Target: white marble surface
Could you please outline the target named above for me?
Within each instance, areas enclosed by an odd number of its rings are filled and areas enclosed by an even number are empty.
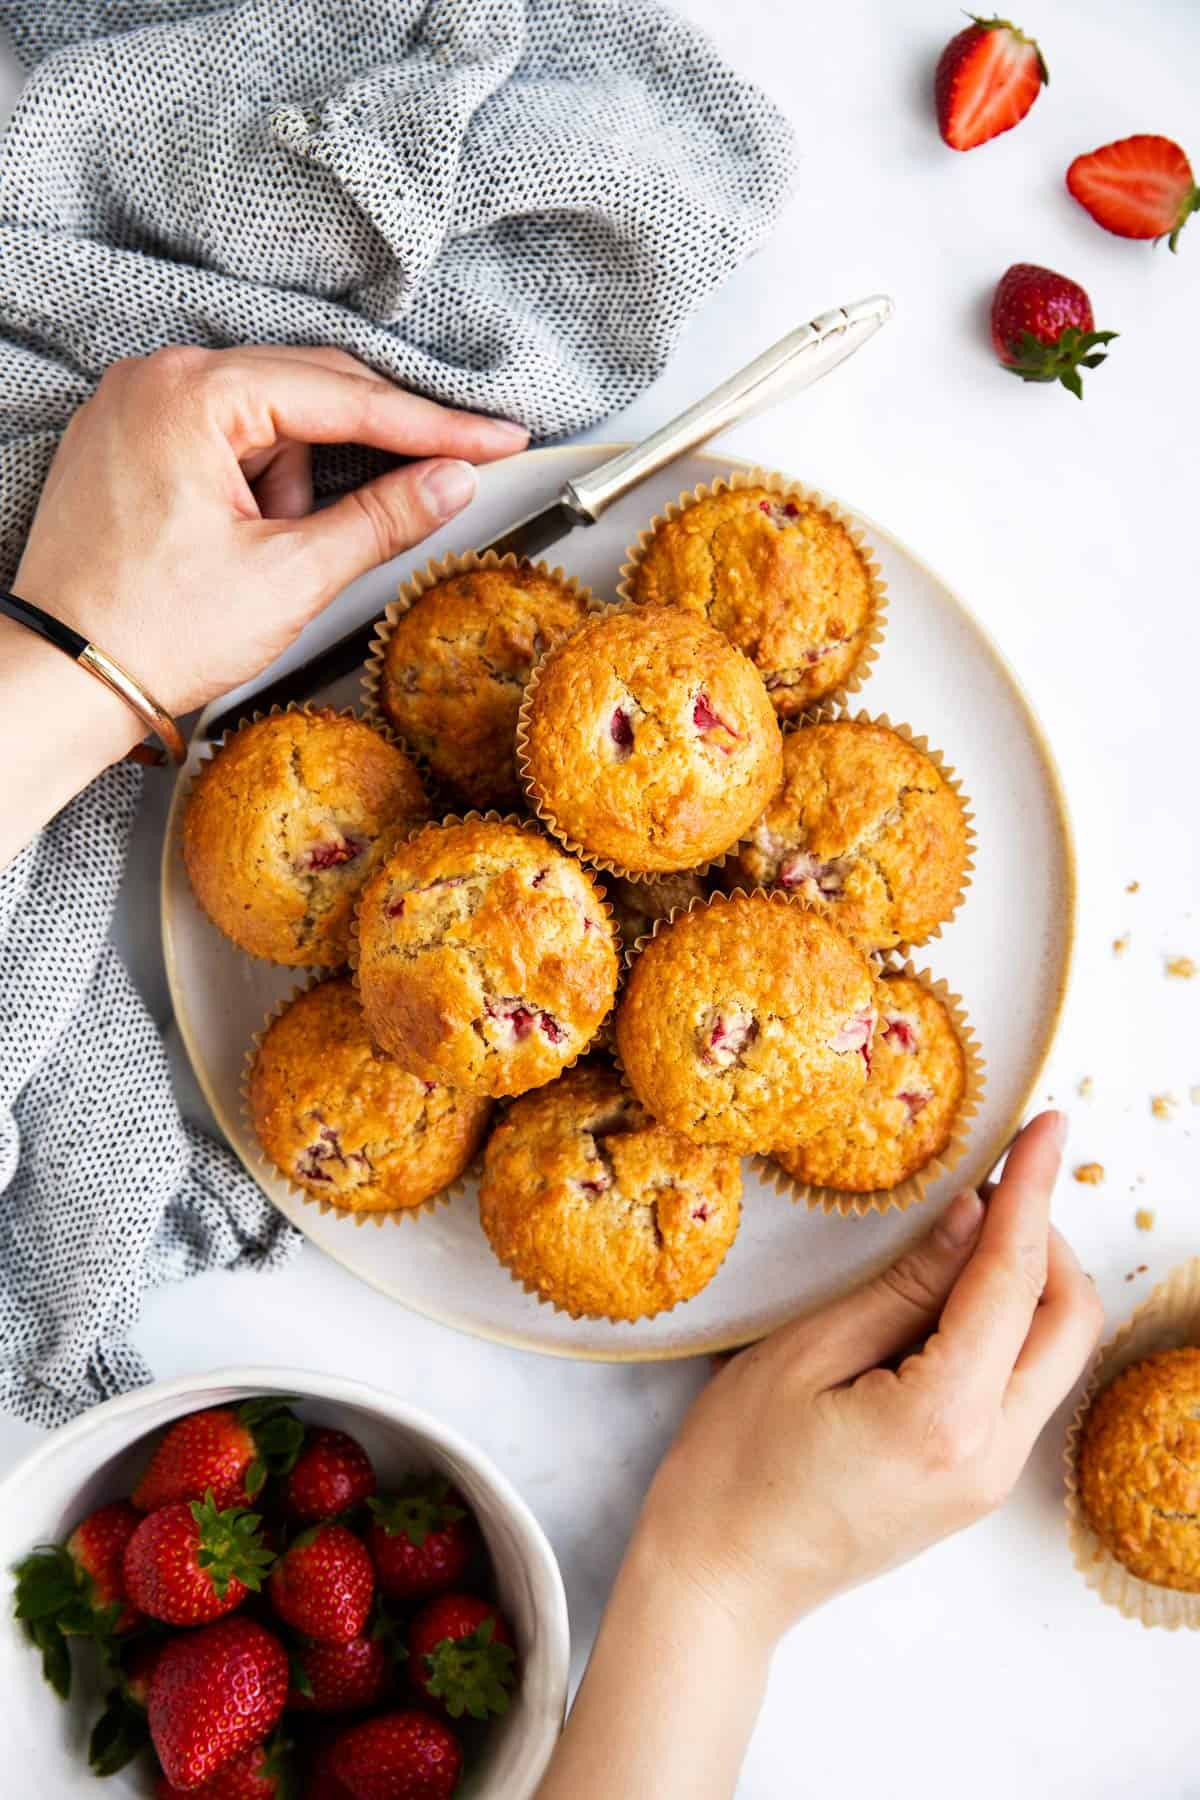
[[[1174,1262],[1200,1247],[1197,1112],[1187,1094],[1200,1080],[1199,984],[1165,980],[1164,955],[1200,952],[1200,857],[1197,850],[1195,448],[1200,389],[1194,334],[1200,285],[1200,221],[1186,233],[1178,256],[1103,236],[1065,196],[1061,173],[1074,153],[1133,130],[1164,130],[1200,151],[1195,96],[1200,77],[1200,9],[1189,0],[1037,0],[1021,18],[1040,35],[1054,81],[1020,130],[967,157],[940,146],[928,109],[929,70],[959,16],[939,0],[847,0],[826,9],[785,0],[681,0],[796,119],[804,157],[799,192],[776,237],[692,326],[668,375],[602,435],[638,435],[804,316],[876,288],[895,294],[899,314],[884,336],[822,388],[729,436],[729,448],[784,466],[850,499],[903,536],[969,600],[1016,663],[1050,731],[1072,802],[1081,858],[1080,942],[1073,994],[1045,1090],[1073,1111],[1072,1157],[1105,1164],[1105,1186],[1060,1185],[1055,1216],[1079,1246],[1115,1321]],[[1052,1423],[1017,1494],[1002,1515],[809,1621],[782,1646],[738,1794],[745,1800],[808,1794],[1106,1800],[1136,1792],[1167,1800],[1196,1795],[1198,1640],[1145,1634],[1099,1606],[1072,1571],[1059,1528],[1061,1416]],[[209,1277],[151,1300],[136,1339],[162,1376],[251,1360],[303,1363],[369,1376],[429,1405],[492,1452],[542,1516],[564,1565],[580,1663],[644,1486],[703,1368],[574,1366],[490,1347],[410,1317],[309,1251],[277,1278]],[[1090,288],[1100,324],[1123,333],[1082,407],[1059,390],[1023,386],[994,368],[985,337],[986,296],[1012,260],[1058,265]],[[145,990],[159,1009],[152,819],[148,812],[131,898],[129,935]],[[0,1469],[37,1440],[34,1431],[0,1419]],[[1165,1090],[1182,1102],[1170,1124],[1151,1118],[1149,1096]],[[19,80],[10,58],[0,69],[0,98],[12,102]],[[1152,1236],[1137,1233],[1132,1214],[1143,1204],[1157,1213]],[[1096,1082],[1090,1102],[1073,1094],[1083,1074]],[[1115,960],[1110,942],[1128,930],[1129,953]]]

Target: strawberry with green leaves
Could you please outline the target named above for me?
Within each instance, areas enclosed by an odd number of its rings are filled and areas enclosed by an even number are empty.
[[[166,1640],[164,1636],[157,1634],[113,1642],[104,1651],[104,1662],[115,1683],[106,1696],[105,1707],[90,1734],[88,1752],[89,1767],[96,1776],[108,1776],[125,1767],[149,1742],[147,1711],[150,1684]]]
[[[42,1654],[44,1676],[64,1700],[71,1689],[71,1666],[67,1639],[72,1636],[103,1638],[131,1631],[139,1622],[137,1610],[129,1601],[122,1563],[126,1548],[142,1519],[129,1502],[119,1501],[94,1510],[72,1532],[65,1545],[40,1548],[24,1559],[16,1569],[16,1616]]]
[[[167,1505],[203,1499],[211,1491],[219,1507],[243,1506],[260,1492],[269,1474],[286,1475],[292,1468],[303,1444],[304,1428],[282,1397],[270,1397],[249,1401],[237,1408],[210,1409],[185,1416],[170,1427],[158,1445],[133,1494],[133,1505],[146,1514]]]
[[[237,1757],[264,1740],[273,1731],[283,1711],[288,1682],[288,1655],[276,1636],[248,1617],[233,1617],[171,1638],[165,1645],[150,1683],[148,1714],[152,1742],[167,1781],[187,1793],[198,1788]]]
[[[1083,287],[1068,278],[1036,264],[1014,264],[1005,272],[994,293],[991,312],[991,340],[1001,363],[1026,382],[1058,382],[1078,398],[1082,398],[1081,371],[1094,369],[1105,361],[1104,347],[1118,335],[1112,331],[1095,331],[1091,302]]]
[[[461,1747],[447,1726],[426,1712],[406,1710],[383,1714],[350,1727],[340,1735],[318,1761],[308,1800],[448,1800],[458,1785],[463,1763]]]
[[[219,1509],[210,1491],[202,1501],[166,1505],[142,1519],[125,1549],[124,1576],[128,1597],[148,1616],[168,1625],[192,1626],[211,1622],[239,1608],[250,1590],[257,1592],[275,1557],[262,1544],[260,1515],[235,1507]]]
[[[187,1795],[193,1800],[284,1800],[294,1792],[288,1754],[291,1747],[285,1740],[277,1738],[268,1743],[258,1743],[225,1763],[217,1772],[199,1786],[185,1790],[172,1785],[164,1774],[155,1788],[155,1800],[184,1800]]]
[[[424,1599],[461,1581],[477,1547],[476,1531],[461,1497],[441,1476],[410,1476],[394,1494],[369,1501],[371,1520],[366,1538],[381,1591],[390,1599],[403,1602]]]
[[[1167,237],[1171,251],[1177,251],[1179,235],[1191,215],[1200,210],[1200,191],[1187,156],[1177,143],[1159,134],[1137,134],[1108,144],[1074,159],[1067,170],[1066,183],[1071,194],[1103,229],[1125,238],[1157,241]]]
[[[434,1599],[411,1622],[408,1636],[409,1670],[415,1684],[426,1699],[436,1702],[455,1720],[465,1715],[481,1720],[507,1712],[515,1677],[515,1651],[511,1630],[498,1608],[472,1595],[451,1592]]]
[[[306,1433],[301,1451],[284,1487],[284,1506],[291,1518],[307,1525],[339,1517],[375,1495],[377,1484],[374,1469],[363,1447],[347,1433],[329,1428],[315,1428]]]
[[[323,1643],[344,1643],[360,1635],[368,1619],[376,1581],[371,1559],[364,1545],[348,1528],[334,1521],[312,1526],[297,1536],[276,1562],[267,1584],[269,1599],[276,1613],[292,1628]]]

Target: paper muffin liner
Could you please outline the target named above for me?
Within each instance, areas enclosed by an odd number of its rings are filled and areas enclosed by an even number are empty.
[[[556,1079],[611,1037],[611,1028],[624,977],[625,967],[621,951],[621,934],[605,887],[592,871],[584,871],[592,875],[602,911],[610,927],[611,937],[617,957],[617,979],[612,1001],[592,1036],[569,1061],[561,1066]],[[545,839],[547,835],[538,820],[513,813],[502,814],[495,810],[480,811],[473,809],[462,813],[447,813],[439,820],[431,820],[415,827],[396,839],[393,849],[410,842],[433,825],[447,827],[470,823],[483,822],[513,826],[530,835]],[[362,887],[355,898],[351,926],[348,965],[356,991],[361,992],[359,973],[359,926],[362,892]],[[501,1106],[522,1096],[515,1094],[491,1097],[494,1105]]]
[[[528,728],[530,712],[536,689],[544,669],[556,647],[545,651],[534,667],[524,692],[519,712],[516,739],[518,773],[530,807],[543,828],[567,851],[589,866],[636,884],[651,882],[673,874],[688,873],[703,877],[718,872],[747,840],[746,834],[742,834],[717,856],[705,862],[689,864],[678,870],[634,870],[591,851],[565,831],[538,792],[529,768],[528,755]],[[610,615],[635,612],[639,608],[627,599],[621,602],[596,609]]]
[[[760,1174],[774,1187],[774,1191],[812,1209],[847,1217],[907,1210],[922,1201],[931,1183],[960,1163],[967,1149],[971,1124],[982,1104],[986,1084],[984,1059],[961,998],[928,969],[917,970],[910,961],[894,958],[880,967],[880,978],[900,974],[918,982],[931,991],[945,1006],[964,1054],[964,1090],[946,1146],[924,1165],[892,1188],[858,1193],[804,1182],[792,1176],[769,1155],[755,1158]]]
[[[1097,1354],[1068,1430],[1064,1452],[1066,1533],[1076,1568],[1104,1603],[1147,1628],[1200,1630],[1200,1595],[1155,1585],[1136,1576],[1113,1556],[1089,1525],[1079,1492],[1079,1457],[1086,1418],[1096,1396],[1130,1365],[1159,1350],[1200,1345],[1200,1260],[1198,1256],[1176,1267],[1124,1321]]]
[[[268,1012],[259,1030],[252,1035],[245,1057],[240,1087],[241,1117],[262,1168],[284,1180],[290,1192],[324,1216],[331,1215],[359,1227],[369,1223],[381,1227],[390,1221],[397,1224],[424,1213],[434,1211],[466,1193],[468,1180],[479,1171],[490,1126],[485,1131],[482,1142],[458,1177],[437,1192],[411,1207],[385,1210],[358,1210],[338,1205],[314,1194],[293,1180],[289,1174],[271,1159],[258,1137],[254,1124],[249,1095],[250,1078],[254,1064],[269,1029],[295,1001],[325,981],[337,978],[337,971],[321,970],[294,984],[289,993]]]
[[[382,674],[387,645],[397,623],[427,591],[442,581],[460,574],[497,569],[518,569],[525,560],[510,552],[502,557],[490,550],[481,553],[469,550],[433,559],[409,577],[377,622],[361,677],[360,700],[365,718],[380,729],[393,729],[382,705],[381,694]],[[605,603],[577,578],[566,573],[561,566],[552,566],[542,560],[531,565],[536,574],[557,583],[584,602],[589,614],[605,610]],[[431,779],[437,787],[447,786],[425,764]]]
[[[871,589],[873,611],[866,627],[863,649],[845,682],[813,702],[793,719],[778,721],[785,732],[798,727],[819,706],[842,705],[863,686],[879,656],[887,625],[888,591],[876,557],[858,524],[838,505],[820,492],[777,472],[756,467],[731,471],[729,475],[684,491],[659,514],[655,515],[626,552],[627,561],[621,565],[617,594],[620,600],[635,604],[633,590],[635,573],[659,527],[671,522],[696,503],[727,493],[760,486],[782,499],[793,499],[817,510],[844,527],[859,554]]]
[[[291,968],[300,975],[310,971],[317,975],[333,973],[346,964],[288,964],[245,948],[226,935],[210,917],[194,892],[184,856],[184,824],[187,810],[201,777],[223,749],[244,730],[269,718],[294,713],[320,718],[348,718],[370,726],[376,733],[405,754],[414,765],[427,805],[431,800],[431,776],[426,761],[390,725],[365,718],[352,705],[338,708],[306,702],[291,702],[284,706],[274,705],[267,710],[256,709],[238,721],[237,725],[209,745],[206,752],[188,777],[180,811],[175,850],[183,866],[189,893],[206,926],[237,956],[275,968]]]
[[[974,876],[977,837],[974,814],[960,776],[941,750],[931,745],[926,736],[917,734],[908,723],[894,721],[887,713],[873,714],[864,709],[853,712],[843,705],[830,702],[822,703],[797,723],[797,730],[820,724],[839,722],[878,726],[889,730],[912,748],[928,758],[960,803],[964,825],[966,853],[961,880],[950,913],[930,931],[921,937],[902,940],[894,946],[873,950],[871,954],[885,958],[905,958],[914,950],[925,946],[939,938],[961,909]],[[832,906],[824,915],[837,924],[837,908]]]

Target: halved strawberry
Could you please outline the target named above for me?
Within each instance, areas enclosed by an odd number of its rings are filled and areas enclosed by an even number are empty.
[[[974,148],[1012,128],[1028,113],[1049,75],[1038,44],[1008,21],[970,16],[973,22],[950,41],[940,57],[935,76],[935,100],[940,134],[949,147],[962,151]]]
[[[1106,231],[1131,239],[1168,239],[1171,250],[1176,251],[1178,238],[1189,217],[1200,208],[1200,192],[1187,156],[1173,140],[1152,134],[1138,134],[1119,140],[1077,157],[1067,170],[1066,183],[1071,194]]]

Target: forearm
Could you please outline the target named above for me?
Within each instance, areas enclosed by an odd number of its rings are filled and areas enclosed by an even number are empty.
[[[537,1800],[711,1800],[729,1800],[762,1699],[770,1653],[769,1641],[736,1617],[657,1542],[652,1518],[639,1527],[618,1576],[581,1689]]]
[[[142,735],[141,723],[120,700],[61,652],[10,620],[0,618],[0,837],[0,868],[4,867],[50,818],[103,768],[123,756]]]

